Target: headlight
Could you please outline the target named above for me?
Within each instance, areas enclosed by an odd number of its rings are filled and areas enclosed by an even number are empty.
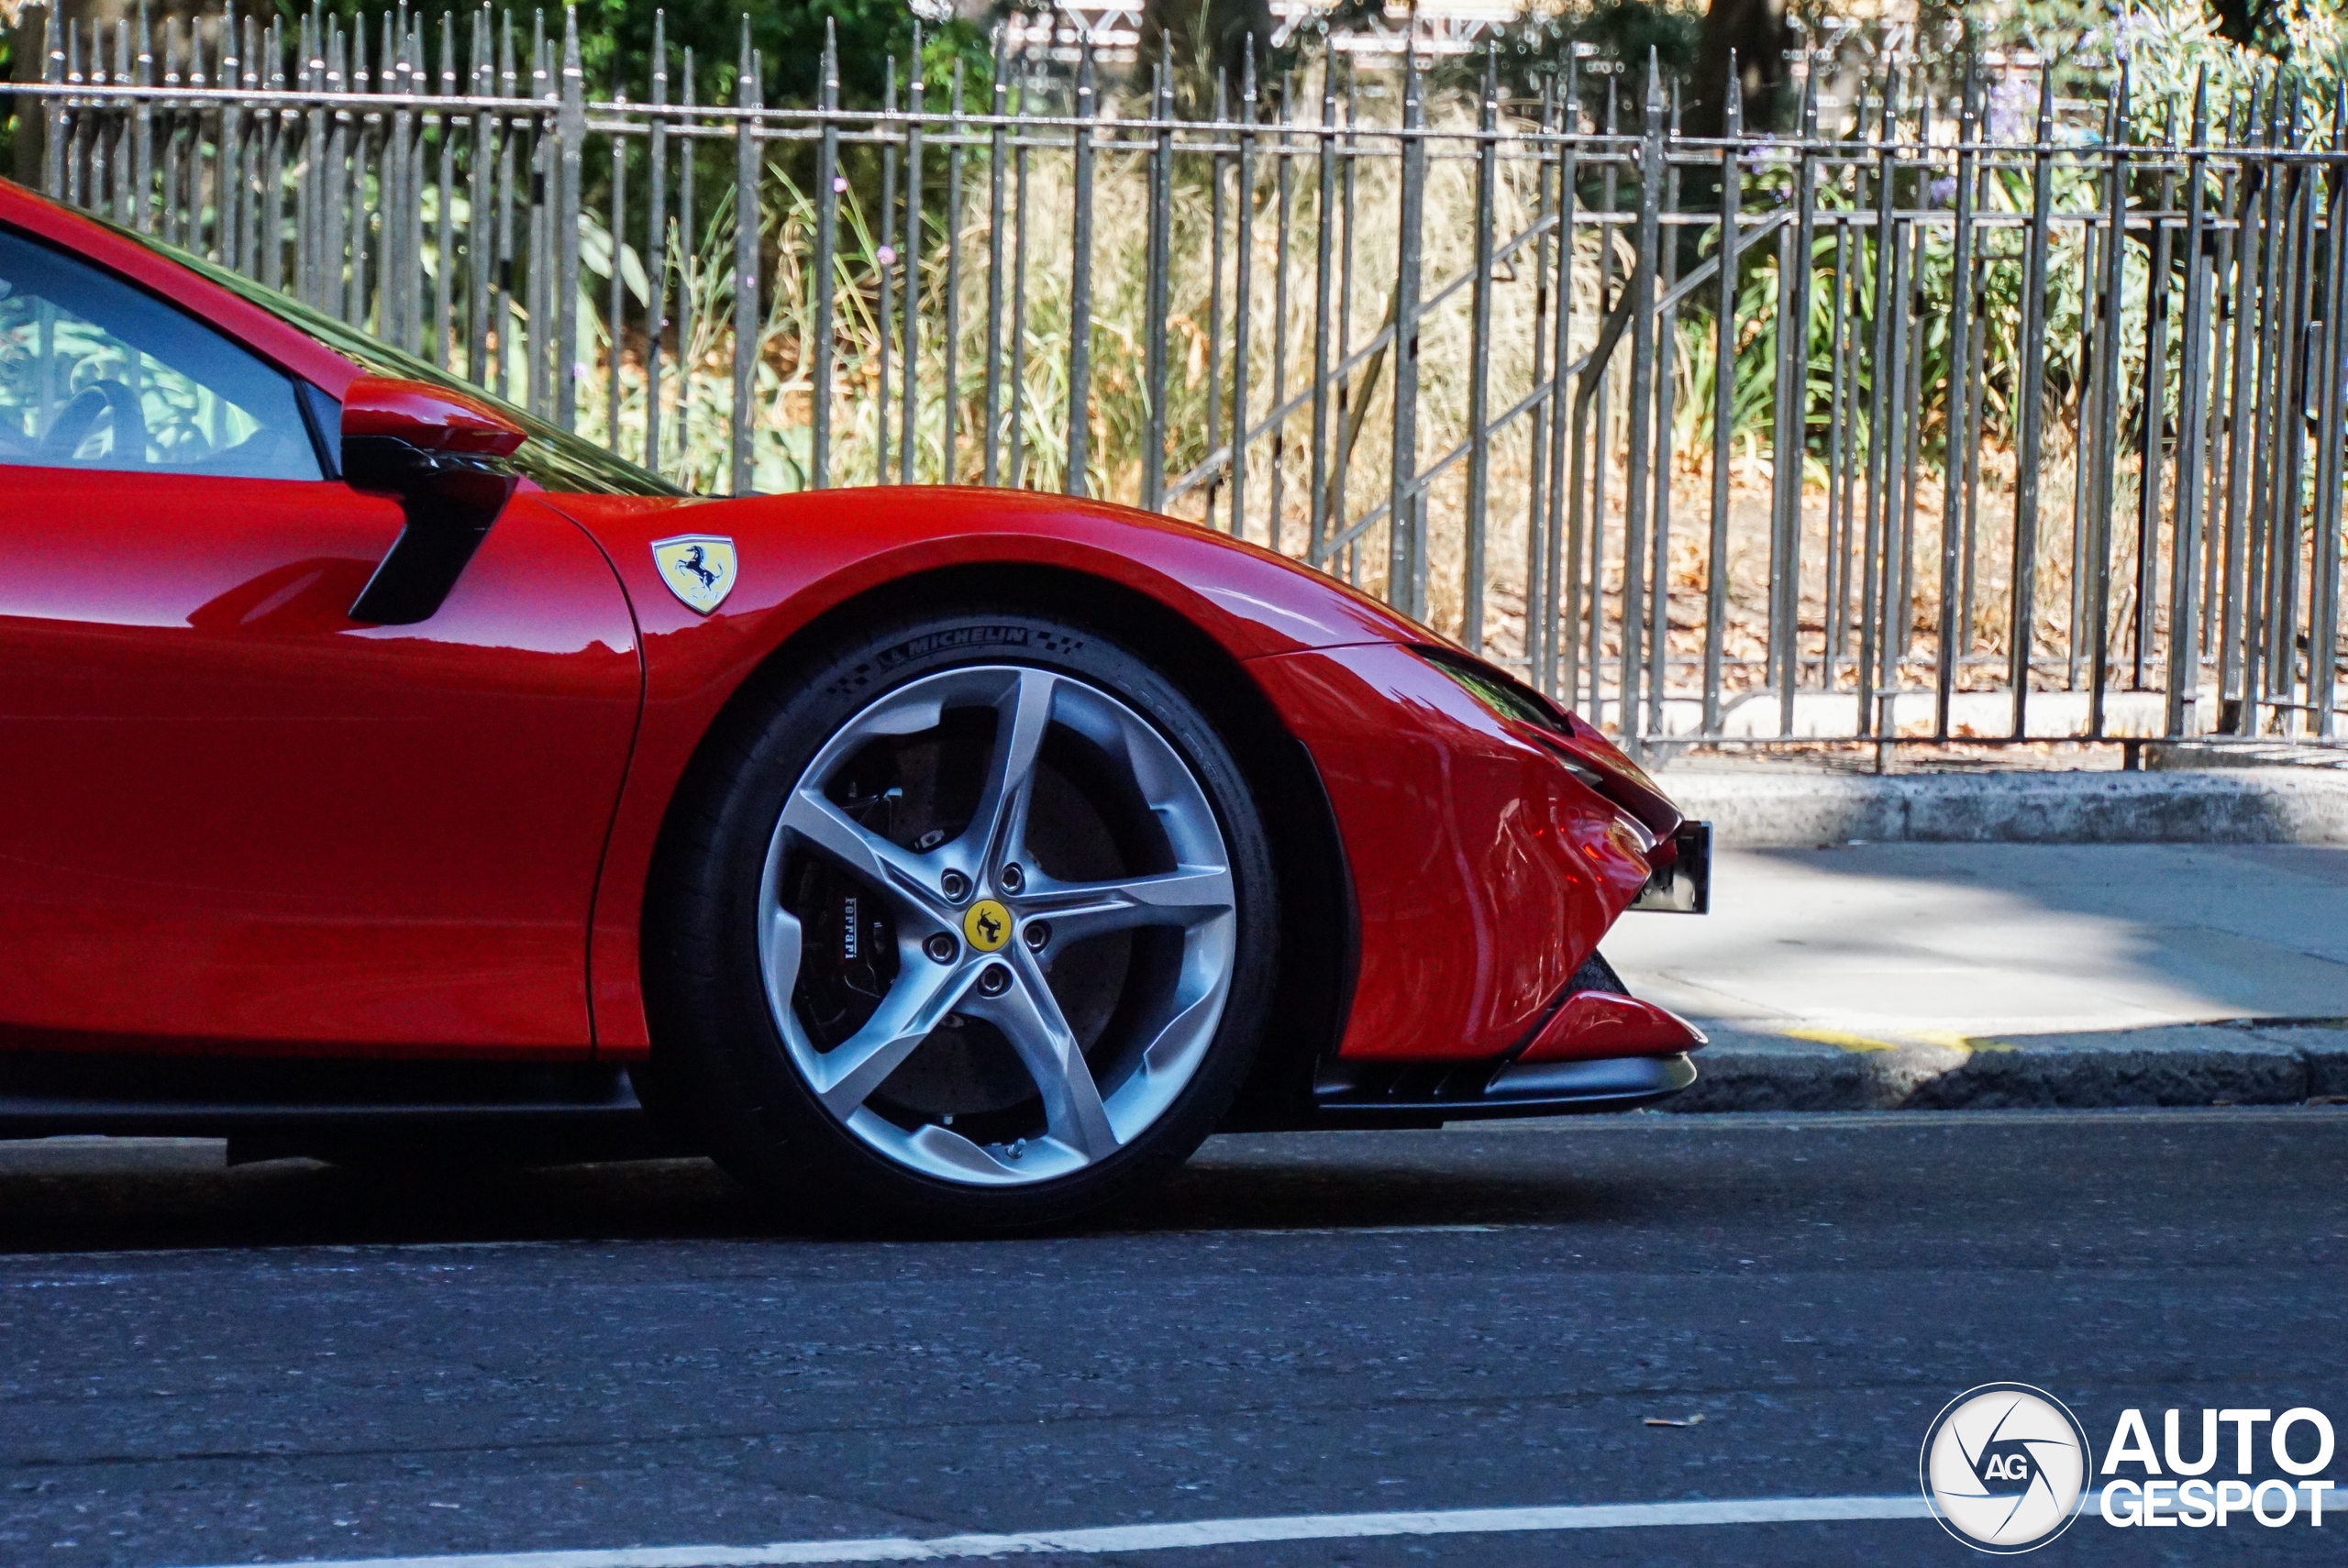
[[[1564,712],[1529,688],[1476,659],[1445,649],[1421,646],[1413,650],[1499,716],[1522,723],[1547,737],[1567,737],[1572,734],[1571,720]],[[1616,801],[1605,778],[1552,740],[1546,748],[1577,779],[1616,806],[1617,813],[1638,831],[1644,842],[1652,846],[1655,835]]]
[[[1536,692],[1479,661],[1445,649],[1419,646],[1412,650],[1476,698],[1496,714],[1552,734],[1571,734],[1570,723],[1566,715]]]

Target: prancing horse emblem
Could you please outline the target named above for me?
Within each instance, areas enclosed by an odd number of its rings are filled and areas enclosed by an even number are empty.
[[[726,597],[735,584],[737,560],[734,544],[728,537],[710,536],[686,536],[653,542],[651,550],[663,580],[680,601],[702,615],[713,613]]]

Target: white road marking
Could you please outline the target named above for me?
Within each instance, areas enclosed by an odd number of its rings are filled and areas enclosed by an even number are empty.
[[[760,1546],[681,1546],[320,1561],[283,1564],[281,1568],[782,1568],[786,1565],[935,1562],[1039,1553],[1083,1555],[1301,1540],[1683,1526],[1929,1518],[1930,1507],[1919,1495],[1768,1498],[1269,1517],[994,1534],[782,1542]]]

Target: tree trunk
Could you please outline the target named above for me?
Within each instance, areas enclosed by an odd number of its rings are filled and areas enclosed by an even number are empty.
[[[1703,24],[1695,76],[1684,103],[1683,127],[1691,137],[1719,137],[1725,129],[1725,84],[1733,50],[1743,92],[1743,122],[1751,128],[1782,125],[1792,111],[1786,90],[1792,80],[1787,55],[1797,40],[1787,20],[1785,0],[1711,0]]]

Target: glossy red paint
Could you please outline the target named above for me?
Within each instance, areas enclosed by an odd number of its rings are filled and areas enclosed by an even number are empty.
[[[626,600],[606,561],[575,525],[526,496],[508,506],[438,615],[414,628],[359,627],[344,613],[402,525],[398,504],[338,484],[9,467],[0,498],[0,1046],[266,1049],[320,1053],[584,1055],[591,1048],[582,957],[594,874],[625,766],[642,679]]]
[[[520,447],[527,435],[523,428],[484,402],[423,382],[365,375],[350,383],[342,396],[341,436],[394,437],[424,450],[497,457],[509,456]]]
[[[1546,749],[1523,737],[1407,648],[1388,645],[1334,648],[1262,659],[1248,666],[1319,764],[1350,859],[1360,931],[1357,988],[1340,1054],[1352,1059],[1482,1059],[1517,1047],[1650,875],[1644,836]]]
[[[1600,991],[1580,991],[1567,997],[1516,1060],[1521,1064],[1676,1055],[1702,1047],[1707,1038],[1692,1024],[1664,1009],[1635,998]]]
[[[600,541],[625,581],[644,642],[647,679],[643,723],[603,875],[592,951],[598,1043],[615,1054],[640,1054],[648,1046],[640,987],[640,913],[655,839],[678,780],[713,721],[743,681],[796,631],[857,595],[924,573],[987,564],[1046,567],[1080,572],[1145,595],[1185,617],[1240,660],[1315,647],[1425,638],[1426,632],[1387,608],[1275,554],[1182,523],[1112,505],[1034,492],[937,487],[837,491],[725,502],[571,496],[549,497]],[[681,602],[657,573],[651,543],[687,531],[730,536],[737,550],[737,583],[728,599],[706,617]]]

